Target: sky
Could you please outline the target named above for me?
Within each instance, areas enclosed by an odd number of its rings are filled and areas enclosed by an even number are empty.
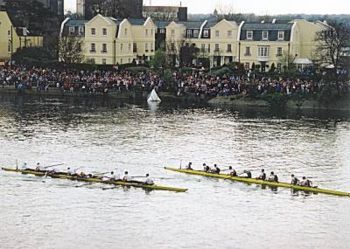
[[[152,5],[172,5],[179,6],[181,1],[183,6],[188,7],[188,13],[212,13],[215,8],[220,12],[249,13],[252,13],[260,15],[289,14],[296,14],[294,13],[303,14],[350,14],[350,5],[349,0],[334,0],[332,1],[326,0],[252,0],[175,0],[144,0],[144,5],[149,5],[151,1]],[[65,10],[75,11],[76,0],[65,0]]]

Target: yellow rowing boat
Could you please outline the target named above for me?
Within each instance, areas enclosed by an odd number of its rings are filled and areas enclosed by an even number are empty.
[[[140,182],[127,182],[120,180],[107,180],[109,181],[102,180],[102,177],[97,177],[87,178],[75,176],[68,175],[67,173],[61,172],[57,172],[59,173],[50,174],[47,176],[54,178],[65,179],[85,182],[90,183],[100,183],[113,185],[131,187],[142,188],[148,190],[159,190],[179,192],[185,192],[188,190],[184,188],[180,188],[158,185],[156,184],[150,185]],[[3,166],[2,170],[11,172],[15,172],[25,174],[29,174],[37,176],[45,176],[47,172],[45,171],[39,171],[28,169],[24,170],[9,168],[4,168]]]
[[[181,169],[169,167],[165,167],[166,170],[195,175],[198,175],[207,177],[211,177],[230,180],[235,181],[247,183],[254,184],[264,185],[274,187],[279,187],[288,188],[296,190],[306,191],[309,192],[326,194],[331,195],[342,196],[346,196],[350,197],[350,193],[335,190],[323,189],[322,188],[306,187],[297,185],[293,185],[289,183],[283,182],[273,182],[260,180],[252,178],[236,177],[231,176],[227,174],[221,174],[209,173],[204,171],[198,170],[193,170]]]

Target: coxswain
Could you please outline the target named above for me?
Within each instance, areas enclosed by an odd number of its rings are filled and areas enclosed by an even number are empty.
[[[273,170],[270,174],[269,179],[268,177],[268,181],[273,182],[278,182],[278,176],[274,174]]]
[[[266,173],[264,172],[264,168],[263,170],[262,168],[261,173],[257,178],[256,176],[256,179],[261,180],[266,180]]]
[[[291,184],[294,185],[299,185],[300,183],[299,179],[297,177],[296,178],[294,174],[291,174]]]
[[[192,166],[192,162],[189,162],[187,166],[186,165],[186,170],[193,170]]]
[[[122,179],[124,181],[131,181],[131,177],[129,175],[127,170],[126,172],[125,170],[124,175]]]
[[[203,171],[205,172],[209,172],[210,171],[210,167],[205,164],[207,163],[203,163]]]
[[[229,175],[232,176],[236,177],[237,175],[237,174],[236,170],[231,167],[233,166],[229,166],[229,172],[230,170]]]
[[[303,176],[301,181],[300,182],[300,186],[308,187],[312,187],[312,182],[304,176]]]
[[[217,164],[214,164],[214,167],[211,171],[211,173],[220,174],[220,170],[221,171],[219,167],[218,168]]]
[[[154,183],[153,178],[152,180],[147,172],[146,177],[145,184],[149,185],[153,185]]]
[[[247,174],[245,176],[241,176],[247,178],[252,178],[252,176],[251,171],[247,170],[245,170],[244,169],[243,174]]]

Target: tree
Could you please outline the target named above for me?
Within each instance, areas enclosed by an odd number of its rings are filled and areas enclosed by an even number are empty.
[[[199,50],[193,43],[192,45],[188,46],[190,45],[181,46],[180,49],[180,62],[181,66],[190,66],[193,64],[193,60],[195,60],[196,59],[199,52]]]
[[[59,41],[59,56],[60,60],[66,63],[81,63],[83,59],[82,50],[82,42],[80,38],[76,37],[61,37]]]
[[[157,50],[154,56],[150,62],[150,65],[156,70],[160,70],[158,69],[165,68],[167,65],[167,60],[165,52],[161,50]]]
[[[317,32],[315,40],[317,44],[316,53],[316,57],[320,65],[327,65],[332,72],[333,77],[337,77],[336,75],[337,69],[344,67],[345,63],[343,59],[342,54],[349,45],[350,43],[350,25],[334,21],[329,21],[329,23],[324,30]]]

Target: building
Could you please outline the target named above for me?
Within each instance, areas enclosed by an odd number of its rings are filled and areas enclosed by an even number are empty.
[[[30,32],[24,27],[16,27],[15,28],[6,11],[0,11],[0,63],[3,63],[5,61],[11,60],[12,56],[18,49],[26,47],[41,47],[43,44],[43,36],[30,36]]]
[[[270,69],[273,63],[278,70],[282,70],[282,67],[289,67],[291,63],[304,64],[309,64],[314,58],[314,54],[316,46],[315,41],[316,33],[320,31],[326,27],[324,23],[320,22],[310,22],[303,19],[298,19],[291,22],[283,23],[279,23],[275,21],[271,23],[242,23],[239,33],[239,42],[238,46],[239,62],[243,63],[247,69],[251,68],[254,63],[262,72]]]
[[[67,19],[62,23],[61,34],[63,36],[69,36],[80,37],[83,41],[83,47],[82,51],[85,63],[103,64],[107,64],[111,65],[131,63],[133,62],[140,63],[150,60],[155,51],[155,35],[157,28],[151,18],[143,19],[136,19],[130,18],[126,19],[117,19],[110,17],[106,17],[99,14],[89,21],[77,20],[71,20]]]
[[[88,20],[92,19],[96,14],[101,14],[105,16],[108,16],[116,18],[142,18],[142,12],[143,0],[77,0],[77,14],[81,16],[83,19]]]
[[[166,28],[165,42],[167,45],[167,53],[175,59],[175,55],[178,55],[181,46],[193,46],[199,49],[198,58],[194,63],[198,65],[204,59],[209,59],[210,66],[218,66],[234,62],[243,63],[247,69],[251,68],[253,64],[261,71],[267,71],[273,64],[277,68],[288,67],[293,63],[300,64],[299,67],[310,63],[314,58],[314,54],[316,47],[314,40],[317,32],[327,27],[325,23],[321,22],[312,22],[302,19],[298,19],[290,22],[282,23],[274,21],[270,23],[247,23],[243,22],[239,24],[235,22],[224,20],[219,21],[214,18],[200,22],[171,22]],[[176,63],[178,64],[178,57]]]
[[[143,17],[145,18],[150,17],[154,20],[173,21],[187,21],[188,16],[188,12],[187,7],[167,6],[143,6]]]

